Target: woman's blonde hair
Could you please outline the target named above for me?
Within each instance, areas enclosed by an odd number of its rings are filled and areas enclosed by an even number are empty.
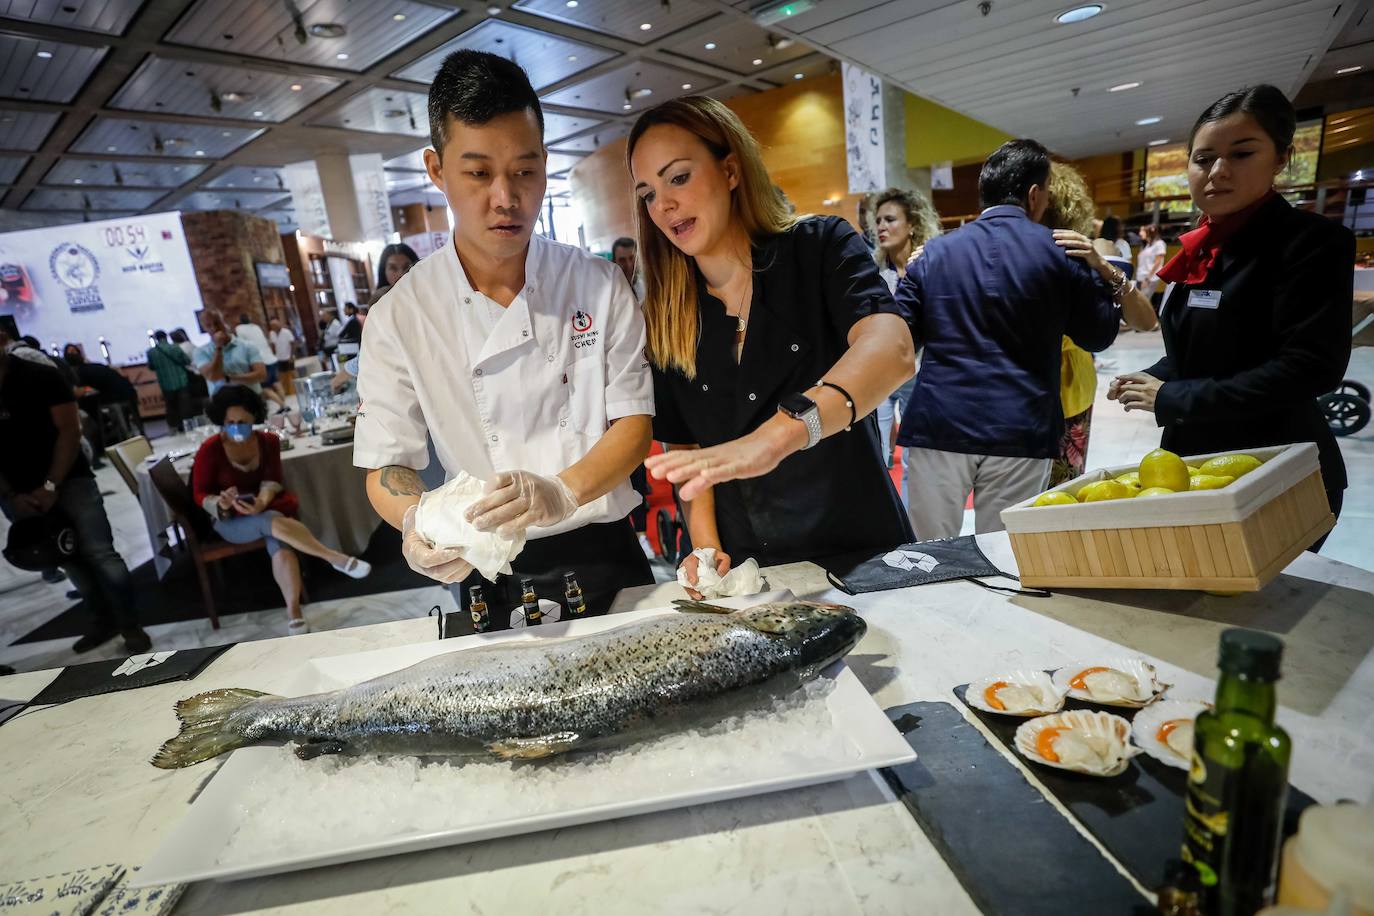
[[[1049,202],[1041,222],[1049,228],[1073,230],[1091,238],[1094,234],[1095,205],[1084,177],[1073,167],[1063,163],[1052,161],[1047,186]]]
[[[909,236],[913,250],[939,235],[942,231],[938,213],[929,198],[921,192],[890,187],[873,195],[871,209],[875,219],[878,209],[884,204],[895,203],[903,209],[905,217],[911,228]],[[892,264],[882,246],[874,247],[874,257],[879,269],[897,269],[899,265]]]
[[[659,125],[674,125],[696,135],[718,162],[733,154],[739,165],[739,182],[731,194],[731,218],[741,225],[754,245],[791,228],[797,221],[767,173],[758,144],[735,114],[718,101],[700,95],[675,99],[645,111],[634,124],[627,141],[626,162],[629,167],[637,143],[650,128]],[[677,369],[690,379],[695,377],[695,359],[700,330],[695,265],[652,222],[643,199],[635,195],[635,215],[639,257],[645,285],[644,311],[649,358],[660,369]]]

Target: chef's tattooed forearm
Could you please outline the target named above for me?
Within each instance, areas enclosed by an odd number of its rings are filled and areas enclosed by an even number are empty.
[[[419,496],[425,492],[425,488],[416,471],[410,468],[401,466],[388,466],[381,469],[379,482],[392,496]]]

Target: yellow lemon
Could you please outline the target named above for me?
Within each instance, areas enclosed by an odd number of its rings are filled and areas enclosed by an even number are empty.
[[[1118,479],[1117,482],[1121,483],[1131,491],[1131,496],[1139,495],[1143,488],[1138,480],[1132,481],[1126,481]]]
[[[1139,480],[1143,488],[1164,487],[1176,491],[1188,490],[1189,475],[1188,467],[1178,455],[1163,449],[1156,449],[1145,456],[1141,461],[1139,469]]]
[[[1207,490],[1223,488],[1233,482],[1235,478],[1228,475],[1222,476],[1216,475],[1198,474],[1190,477],[1190,490]]]
[[[1190,476],[1196,475],[1201,473],[1200,468],[1190,465],[1186,465],[1187,471]]]
[[[1079,494],[1079,500],[1086,503],[1091,502],[1130,498],[1134,495],[1134,491],[1129,487],[1115,480],[1106,480],[1090,484],[1082,489]]]
[[[1035,500],[1033,506],[1038,507],[1064,505],[1076,505],[1077,501],[1072,494],[1062,491],[1055,491],[1042,494]]]
[[[1213,458],[1206,461],[1199,469],[1199,473],[1206,475],[1240,477],[1257,469],[1261,465],[1260,461],[1252,456],[1243,454],[1232,454]]]
[[[1175,492],[1175,491],[1162,487],[1151,487],[1143,489],[1138,493],[1136,498],[1144,498],[1165,495],[1169,495]]]
[[[1140,481],[1140,476],[1138,471],[1131,471],[1133,472],[1124,473],[1114,478],[1118,481],[1129,485],[1134,484],[1139,485]]]

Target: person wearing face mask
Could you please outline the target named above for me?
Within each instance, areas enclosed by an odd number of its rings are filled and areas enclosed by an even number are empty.
[[[521,606],[520,579],[530,577],[541,596],[563,595],[563,573],[575,571],[590,613],[604,613],[621,587],[653,583],[652,573],[627,516],[641,502],[628,477],[649,452],[653,406],[642,317],[629,285],[613,262],[533,234],[547,185],[542,106],[523,69],[505,57],[464,49],[446,57],[429,91],[432,148],[423,152],[428,172],[456,216],[451,242],[412,268],[372,310],[361,346],[354,462],[367,470],[367,494],[380,516],[402,531],[403,554],[413,569],[454,587],[466,612],[471,586],[481,584],[493,624],[504,627],[507,610]],[[462,510],[475,528],[528,539],[508,574],[486,584],[455,548],[439,548],[416,528],[417,507],[426,488],[418,472],[429,464],[427,435],[449,479],[463,472],[486,483],[483,496]]]
[[[1162,430],[1162,447],[1185,456],[1300,442],[1316,443],[1331,512],[1339,518],[1347,476],[1340,450],[1316,399],[1341,383],[1351,352],[1350,318],[1356,241],[1350,230],[1322,215],[1293,208],[1273,187],[1290,160],[1296,121],[1293,105],[1276,86],[1260,85],[1228,93],[1203,111],[1190,133],[1188,173],[1190,195],[1203,216],[1197,229],[1180,236],[1182,250],[1157,273],[1167,283],[1160,315],[1166,355],[1151,368],[1114,378],[1107,395],[1128,410],[1151,411]]]
[[[762,566],[893,547],[912,540],[910,527],[883,460],[874,409],[914,373],[913,343],[870,251],[848,222],[838,217],[794,217],[766,172],[758,144],[732,111],[713,99],[698,96],[677,99],[644,112],[631,130],[626,153],[635,188],[639,248],[646,284],[645,311],[656,398],[655,438],[669,443],[669,451],[646,461],[649,472],[678,486],[693,547],[715,547],[719,573],[727,572],[732,558],[754,557]],[[688,583],[697,582],[697,557],[689,553],[682,564]]]
[[[207,415],[222,431],[206,440],[196,453],[192,473],[192,489],[196,503],[212,517],[215,532],[227,542],[244,544],[263,538],[271,560],[272,569],[288,610],[288,634],[308,632],[309,627],[301,612],[301,572],[296,551],[325,560],[337,570],[353,578],[363,578],[372,571],[369,563],[325,546],[295,517],[299,508],[298,498],[283,486],[280,439],[274,434],[252,428],[265,419],[266,407],[263,398],[245,385],[232,384],[221,387],[211,399]]]

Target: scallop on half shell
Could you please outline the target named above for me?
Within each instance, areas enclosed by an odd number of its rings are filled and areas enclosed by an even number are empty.
[[[1053,682],[1070,697],[1097,704],[1130,708],[1142,708],[1161,698],[1170,685],[1160,683],[1153,665],[1139,658],[1120,658],[1077,663],[1060,668],[1054,673]]]
[[[1132,724],[1131,738],[1146,754],[1167,765],[1185,770],[1189,769],[1194,738],[1194,721],[1197,715],[1210,706],[1202,701],[1169,699],[1153,704],[1137,713]]]
[[[1036,716],[1059,711],[1063,707],[1066,691],[1055,685],[1051,677],[1043,671],[1016,671],[976,680],[968,686],[965,697],[969,705],[988,713],[1013,716]]]
[[[1038,764],[1094,776],[1110,777],[1118,775],[1127,769],[1131,757],[1142,753],[1142,749],[1131,744],[1129,740],[1131,724],[1122,717],[1100,711],[1073,710],[1028,720],[1019,726],[1013,739],[1018,752],[1028,760]]]

